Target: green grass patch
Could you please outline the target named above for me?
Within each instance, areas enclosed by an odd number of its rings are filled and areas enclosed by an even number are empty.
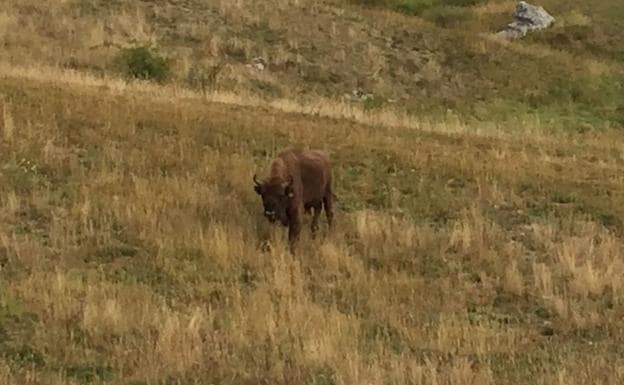
[[[383,7],[388,8],[410,15],[423,15],[424,12],[431,11],[431,15],[437,14],[440,17],[454,17],[451,15],[457,11],[452,10],[461,7],[470,7],[483,1],[481,0],[351,0],[352,3],[372,7]]]

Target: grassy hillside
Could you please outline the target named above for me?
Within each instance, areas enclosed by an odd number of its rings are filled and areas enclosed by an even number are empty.
[[[60,83],[58,73],[13,73],[2,78],[3,97],[1,210],[0,227],[2,266],[0,378],[7,384],[42,383],[214,383],[233,384],[478,383],[587,384],[600,377],[605,385],[620,383],[622,358],[622,219],[624,205],[622,140],[617,135],[560,137],[534,136],[523,138],[431,133],[363,125],[347,121],[205,102],[198,96],[178,97],[172,89],[100,87],[83,77]],[[264,225],[251,180],[252,173],[265,167],[274,150],[290,144],[328,149],[335,162],[339,197],[338,230],[315,242],[305,238],[302,252],[294,259],[284,250],[284,233]],[[268,237],[275,247],[263,253],[258,244]]]
[[[624,141],[621,136],[622,32],[617,28],[623,7],[547,0],[543,4],[564,21],[551,30],[508,44],[472,33],[492,29],[509,18],[510,2],[482,2],[462,8],[435,1],[412,16],[391,3],[361,4],[345,1],[171,1],[167,3],[84,0],[51,3],[9,0],[0,15],[0,37],[7,54],[0,62],[0,383],[5,384],[541,384],[620,384],[624,379],[624,252]],[[265,171],[273,154],[288,145],[322,148],[333,157],[338,201],[336,230],[311,241],[306,223],[301,251],[294,257],[287,252],[284,230],[264,223],[251,175]],[[172,60],[170,77],[165,83],[124,81],[118,58],[120,48],[152,40]],[[224,58],[228,63],[215,93],[203,95],[188,78],[192,66],[210,65]],[[383,99],[356,108],[335,99],[359,83]],[[244,67],[257,54],[271,59],[263,72]],[[455,14],[451,22],[433,16]]]
[[[511,44],[492,39],[491,35],[511,20],[516,1],[421,0],[381,1],[334,0],[208,1],[191,0],[162,2],[148,1],[137,2],[98,0],[78,0],[44,3],[38,0],[7,0],[0,16],[0,38],[8,60],[15,64],[43,63],[97,73],[122,74],[117,58],[125,48],[147,45],[171,62],[171,82],[195,89],[217,63],[225,63],[216,80],[216,86],[225,91],[250,92],[265,98],[284,98],[310,102],[319,96],[337,99],[359,87],[377,97],[366,105],[371,108],[399,108],[416,114],[439,118],[451,110],[469,122],[496,121],[503,126],[538,117],[553,128],[586,130],[622,125],[624,40],[622,24],[624,5],[617,1],[544,0],[540,3],[556,17],[556,26]],[[260,72],[251,66],[256,57],[264,58],[266,69]]]

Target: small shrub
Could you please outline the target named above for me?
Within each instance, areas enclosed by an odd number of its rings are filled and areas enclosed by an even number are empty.
[[[161,57],[154,53],[147,47],[136,47],[134,48],[126,48],[122,50],[119,56],[120,63],[126,76],[139,79],[156,81],[161,83],[167,80],[170,75],[170,69],[169,64],[165,58]]]

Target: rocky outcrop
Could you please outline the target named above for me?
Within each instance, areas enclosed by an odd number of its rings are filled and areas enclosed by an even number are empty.
[[[502,37],[514,39],[526,36],[528,32],[535,30],[539,30],[547,28],[556,20],[547,12],[542,7],[529,4],[524,1],[521,1],[517,4],[515,13],[512,22],[507,25],[506,28],[498,32],[497,35]]]

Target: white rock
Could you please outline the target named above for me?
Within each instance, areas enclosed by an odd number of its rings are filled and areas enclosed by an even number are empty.
[[[529,4],[524,1],[520,1],[517,5],[513,20],[513,21],[506,26],[506,28],[496,34],[496,35],[508,38],[520,38],[526,36],[528,32],[548,28],[555,20],[549,13],[545,11],[543,7]]]

